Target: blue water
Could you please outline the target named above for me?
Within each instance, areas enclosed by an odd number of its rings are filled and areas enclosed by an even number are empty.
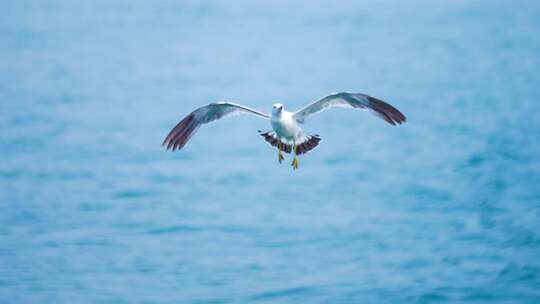
[[[317,1],[294,2],[210,1],[10,1],[0,3],[0,303],[540,303],[540,4],[536,1],[387,1],[380,3]],[[367,93],[392,103],[408,116],[407,124],[395,128],[366,113],[336,109],[311,118],[305,123],[307,131],[322,136],[321,146],[300,159],[300,171],[277,163],[277,153],[255,131],[271,127],[266,121],[245,115],[203,127],[182,152],[170,153],[159,146],[170,128],[194,108],[218,100],[232,100],[267,111],[275,101],[293,110],[327,93],[346,90]]]

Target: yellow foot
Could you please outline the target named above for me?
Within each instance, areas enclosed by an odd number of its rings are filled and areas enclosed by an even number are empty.
[[[279,151],[278,156],[278,161],[281,165],[282,161],[283,159],[284,161],[284,157],[281,151]]]
[[[293,160],[292,164],[293,168],[293,170],[294,170],[298,169],[298,165],[299,163],[297,158],[295,157]]]

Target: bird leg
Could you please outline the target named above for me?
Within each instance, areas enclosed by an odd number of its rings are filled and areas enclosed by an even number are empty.
[[[292,163],[293,169],[294,170],[298,169],[298,164],[299,164],[297,156],[297,149],[296,145],[293,145],[294,154],[294,158]]]
[[[284,159],[284,157],[282,153],[282,148],[281,143],[282,142],[278,141],[278,162],[281,164]]]

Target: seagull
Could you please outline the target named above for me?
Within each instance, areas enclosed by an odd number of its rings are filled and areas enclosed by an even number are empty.
[[[216,102],[196,109],[177,124],[166,137],[162,145],[173,151],[182,149],[200,126],[222,118],[239,114],[251,114],[269,120],[273,131],[258,131],[262,137],[278,150],[278,161],[280,165],[284,159],[283,153],[294,153],[294,158],[291,165],[295,171],[299,164],[297,156],[308,152],[315,148],[322,139],[317,135],[308,135],[302,130],[301,126],[306,118],[327,109],[338,107],[364,110],[372,113],[392,125],[403,124],[407,119],[401,112],[391,105],[379,99],[360,93],[339,92],[328,95],[294,112],[285,111],[283,104],[275,103],[270,114],[231,102]]]

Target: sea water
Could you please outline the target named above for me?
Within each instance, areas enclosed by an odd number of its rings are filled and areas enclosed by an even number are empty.
[[[257,2],[247,1],[7,1],[2,1],[0,17],[0,303],[513,303],[540,303],[540,7],[537,1],[389,1],[373,3],[354,1]],[[276,101],[292,111],[327,94],[339,91],[363,92],[392,103],[408,117],[407,123],[396,128],[365,112],[336,109],[306,119],[305,130],[322,138],[319,147],[301,158],[299,170],[292,171],[290,155],[280,166],[276,152],[256,131],[270,129],[269,122],[253,116],[238,116],[204,126],[181,152],[170,153],[160,144],[173,125],[196,108],[214,101],[230,100],[269,112]]]

